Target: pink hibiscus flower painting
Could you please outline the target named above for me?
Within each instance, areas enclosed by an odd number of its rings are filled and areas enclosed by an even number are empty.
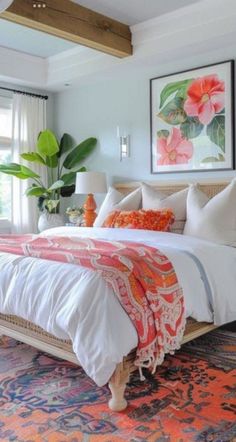
[[[187,98],[184,104],[184,110],[188,116],[198,117],[200,122],[204,125],[207,125],[211,122],[215,115],[223,110],[225,106],[225,86],[224,81],[219,80],[218,75],[207,75],[203,77],[198,78],[191,83],[187,91]]]
[[[158,156],[157,165],[165,165],[184,164],[189,162],[192,157],[193,153],[193,145],[191,141],[183,137],[180,130],[177,128],[173,128],[168,137],[159,137],[157,140],[157,152]]]
[[[186,71],[151,79],[151,143],[152,155],[151,159],[152,173],[159,173],[210,170],[234,170],[234,133],[233,129],[234,121],[233,89],[234,75],[234,61],[227,61],[213,65],[205,66]]]

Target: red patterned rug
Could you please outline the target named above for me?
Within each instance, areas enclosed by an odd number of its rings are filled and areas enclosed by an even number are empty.
[[[174,356],[167,357],[155,376],[148,374],[146,382],[140,382],[138,374],[133,376],[127,389],[128,409],[122,413],[112,413],[107,406],[109,395],[107,387],[99,388],[85,374],[80,368],[42,353],[24,344],[5,338],[0,343],[0,442],[7,442],[181,442],[236,442],[236,333],[218,330],[187,344]]]

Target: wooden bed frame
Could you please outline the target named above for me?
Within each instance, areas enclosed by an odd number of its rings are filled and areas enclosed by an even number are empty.
[[[58,357],[72,362],[80,366],[80,364],[72,348],[71,341],[63,341],[46,332],[41,328],[30,322],[16,316],[0,314],[0,334],[8,336],[30,345]],[[135,353],[134,349],[128,356],[124,357],[123,361],[117,365],[115,370],[109,382],[109,387],[112,393],[112,397],[109,402],[110,409],[114,411],[123,411],[127,406],[127,402],[124,397],[125,389],[131,373],[138,368],[134,365]],[[182,342],[183,344],[196,338],[216,328],[214,324],[198,322],[192,319],[188,319],[184,337]],[[167,194],[171,194],[182,189],[186,188],[188,184],[181,184],[173,182],[168,184],[162,183],[151,182],[150,185],[157,189],[161,190]],[[218,183],[209,183],[198,185],[209,197],[212,197],[224,189],[229,182]],[[138,182],[124,183],[115,185],[116,189],[125,194],[140,186]]]

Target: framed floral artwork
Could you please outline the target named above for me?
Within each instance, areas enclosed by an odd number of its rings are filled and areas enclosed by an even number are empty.
[[[232,60],[156,78],[150,80],[151,130],[151,172],[156,173],[201,171],[230,170],[234,168],[234,105],[233,101],[234,93],[234,63]]]

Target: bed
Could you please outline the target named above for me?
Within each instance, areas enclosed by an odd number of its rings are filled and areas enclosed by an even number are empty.
[[[78,355],[76,356],[72,342],[65,333],[50,333],[48,326],[43,327],[39,326],[37,320],[31,321],[26,319],[27,315],[23,314],[21,317],[11,313],[15,311],[8,308],[7,312],[0,314],[0,334],[8,336],[33,346],[41,350],[74,363],[80,365]],[[135,355],[135,335],[130,327],[129,331],[125,330],[125,333],[132,335],[132,339],[127,339],[127,346],[123,351],[124,355],[116,358],[120,361],[110,366],[112,372],[103,377],[102,368],[100,369],[101,379],[96,383],[103,385],[106,380],[106,376],[109,376],[109,385],[112,396],[109,402],[110,409],[117,411],[123,410],[128,406],[124,396],[126,385],[132,372],[138,368],[134,365]],[[222,308],[219,305],[217,318],[217,311],[215,317],[207,315],[204,321],[200,320],[201,314],[195,314],[195,320],[191,316],[191,311],[189,311],[186,327],[182,343],[192,340],[212,330],[224,322],[230,321],[230,318],[220,317]],[[169,247],[169,243],[177,243],[173,247],[174,252],[169,253],[174,258],[175,252],[178,247],[188,250],[183,258],[186,262],[190,259],[192,245],[188,245],[188,240],[179,235],[169,233],[160,235],[160,244],[168,254]],[[219,247],[209,244],[209,252],[206,253],[206,259],[211,262],[211,257],[215,256],[219,254],[219,259],[225,255],[225,263],[233,261],[234,257],[234,249],[228,257],[228,247],[222,245],[219,253],[217,251]],[[120,232],[116,232],[117,228],[110,234],[107,229],[94,229],[86,230],[86,227],[83,231],[83,236],[88,236],[89,232],[93,237],[97,235],[101,238],[107,237],[115,240],[120,238]],[[126,323],[126,319],[122,318],[119,323],[114,319],[112,327],[109,332],[114,338],[114,342],[109,343],[111,349],[119,344],[117,336],[117,331],[122,334],[123,325],[129,327]],[[225,188],[228,183],[217,183],[215,184],[204,184],[200,186],[208,196],[212,197]],[[125,194],[139,186],[139,183],[126,183],[115,186],[119,191]],[[162,190],[169,194],[173,193],[186,187],[186,185],[165,185],[160,186]],[[66,228],[70,230],[60,230],[55,229],[55,235],[77,235],[76,228]],[[100,324],[94,321],[94,335],[100,336]],[[194,238],[193,241],[194,246],[202,253],[200,242]],[[144,236],[145,241],[152,241],[149,236]],[[182,268],[178,262],[182,260],[178,258],[176,262],[177,267]],[[219,293],[215,298],[216,306],[219,299]],[[154,188],[159,188],[160,184],[153,183]],[[123,232],[123,238],[127,237],[127,232]],[[89,375],[96,381],[96,378],[91,375],[88,368]],[[202,274],[198,282],[202,284]],[[231,285],[233,285],[235,281],[231,280]],[[86,365],[83,359],[82,366]],[[191,279],[187,282],[190,286]],[[223,289],[219,285],[219,291]],[[231,293],[229,289],[226,293]],[[109,308],[114,308],[112,304]],[[91,362],[87,360],[87,365]],[[137,239],[134,235],[133,240]],[[206,247],[203,243],[202,248]],[[193,262],[189,265],[193,266]],[[103,324],[104,328],[107,324]],[[182,251],[181,256],[184,255]]]

